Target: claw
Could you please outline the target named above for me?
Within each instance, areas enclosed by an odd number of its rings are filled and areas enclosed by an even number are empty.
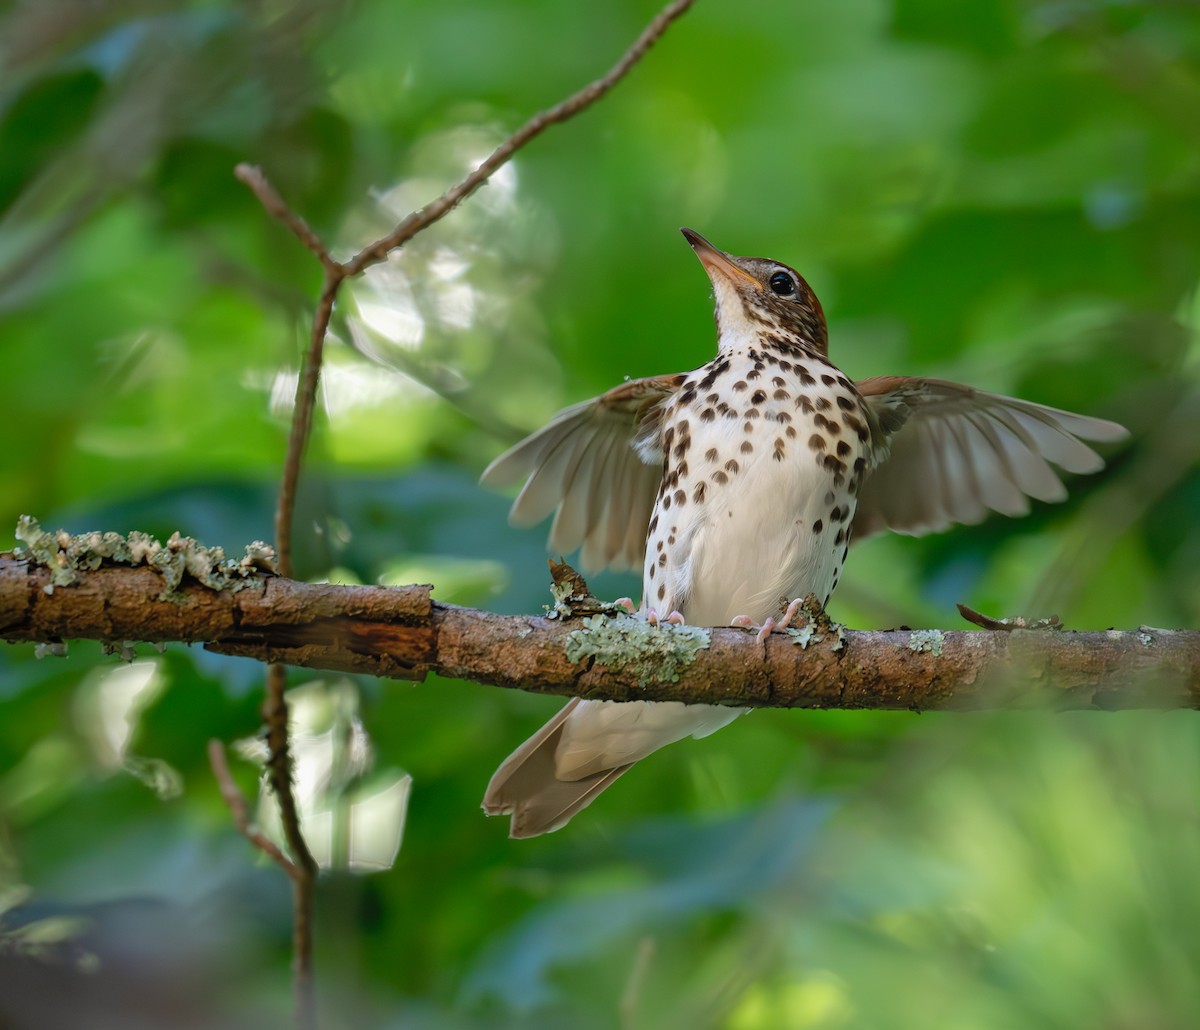
[[[649,625],[656,626],[663,622],[673,625],[685,625],[685,618],[679,611],[674,610],[668,615],[664,617],[660,616],[655,608],[647,608],[644,612],[645,618]]]
[[[636,610],[636,605],[630,597],[626,596],[617,599],[614,603],[616,605],[626,609],[629,614],[634,614]]]
[[[735,616],[729,623],[733,626],[746,629],[757,630],[756,638],[759,643],[764,642],[772,632],[780,631],[786,629],[804,604],[804,599],[795,599],[790,602],[782,615],[778,620],[773,617],[769,617],[760,625],[746,615]]]
[[[792,600],[788,605],[783,615],[774,628],[781,629],[786,629],[789,625],[791,621],[804,603],[803,599],[798,598]]]

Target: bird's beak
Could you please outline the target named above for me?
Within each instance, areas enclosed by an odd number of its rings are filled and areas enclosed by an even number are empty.
[[[735,284],[741,281],[761,289],[755,278],[740,268],[730,255],[718,249],[697,232],[685,227],[680,230],[703,265],[710,278],[719,275]]]

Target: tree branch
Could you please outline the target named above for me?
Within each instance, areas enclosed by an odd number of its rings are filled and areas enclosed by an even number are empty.
[[[395,587],[314,585],[256,572],[234,589],[215,590],[189,582],[162,600],[162,576],[149,567],[112,566],[77,573],[77,584],[44,592],[52,573],[28,560],[0,557],[0,636],[11,641],[86,640],[202,641],[212,651],[305,667],[421,681],[428,673],[539,693],[613,700],[670,700],[739,706],[914,710],[1043,707],[1058,709],[1200,708],[1200,631],[1148,629],[1090,632],[1042,630],[799,631],[772,635],[764,645],[742,629],[649,628],[635,618],[605,614],[568,618],[501,615],[434,602],[426,586]]]

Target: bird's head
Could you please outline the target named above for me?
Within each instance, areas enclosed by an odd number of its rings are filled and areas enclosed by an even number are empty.
[[[824,355],[829,351],[826,322],[818,299],[803,277],[786,265],[768,259],[734,256],[718,249],[693,230],[683,227],[682,232],[705,268],[713,285],[716,301],[715,316],[721,349],[739,345],[736,341],[744,339],[751,344],[766,337],[784,346],[812,350]]]

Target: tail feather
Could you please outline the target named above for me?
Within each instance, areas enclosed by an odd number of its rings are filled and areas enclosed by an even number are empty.
[[[557,777],[555,755],[565,721],[581,699],[574,698],[502,763],[490,781],[483,800],[483,809],[487,815],[511,814],[510,838],[527,838],[558,830],[631,767],[632,763],[601,771],[577,780],[562,780]]]

